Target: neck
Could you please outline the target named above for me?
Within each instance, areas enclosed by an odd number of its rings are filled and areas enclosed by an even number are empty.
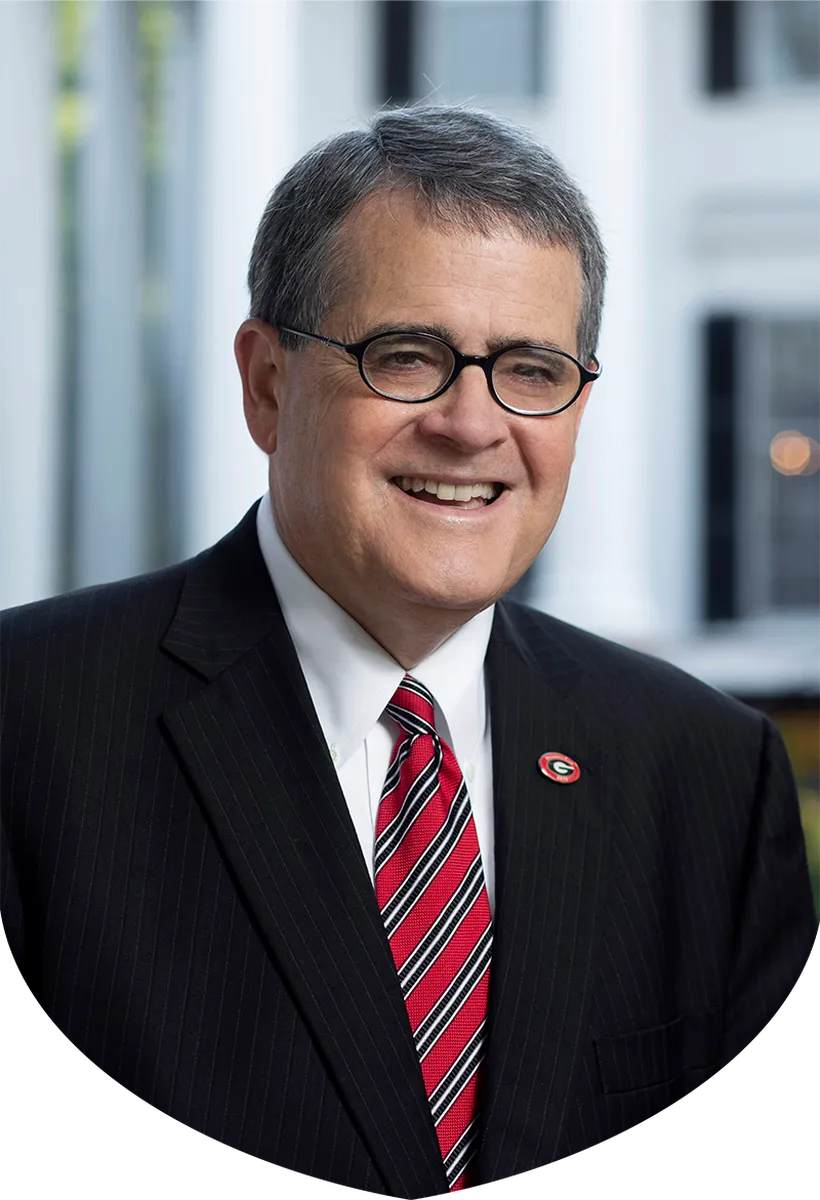
[[[376,606],[369,606],[356,597],[346,600],[329,592],[332,598],[388,653],[407,671],[411,671],[437,649],[463,625],[477,614],[468,610],[430,609],[420,605],[410,603],[400,606],[382,603]]]

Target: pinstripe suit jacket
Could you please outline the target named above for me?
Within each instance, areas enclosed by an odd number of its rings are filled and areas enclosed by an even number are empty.
[[[12,952],[35,997],[58,1026],[94,1062],[146,1101],[198,1130],[273,1163],[374,1192],[413,1197],[446,1191],[446,1183],[396,974],[362,855],[291,642],[259,552],[253,511],[220,544],[192,561],[156,574],[14,610],[3,623],[3,916]],[[482,1183],[544,1164],[606,1138],[652,1115],[703,1081],[754,1038],[789,993],[810,951],[814,922],[793,782],[780,739],[766,719],[668,667],[511,603],[499,604],[487,659],[494,761],[497,897],[479,1176]],[[546,750],[567,751],[583,768],[572,787],[549,782],[535,765]]]

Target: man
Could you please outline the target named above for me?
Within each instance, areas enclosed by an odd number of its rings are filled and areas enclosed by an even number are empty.
[[[647,1118],[708,1078],[754,1038],[787,996],[807,958],[815,930],[793,783],[780,739],[766,719],[666,666],[501,599],[536,557],[558,519],[596,364],[605,259],[589,207],[556,160],[520,132],[478,112],[425,109],[380,113],[367,132],[343,134],[304,156],[274,191],[259,229],[250,265],[251,315],[235,339],[249,430],[270,461],[270,492],[221,543],[180,567],[14,611],[5,621],[4,920],[14,955],[35,996],[66,1035],[109,1074],[168,1114],[239,1149],[309,1174],[379,1193],[420,1197],[504,1177],[576,1152]]]

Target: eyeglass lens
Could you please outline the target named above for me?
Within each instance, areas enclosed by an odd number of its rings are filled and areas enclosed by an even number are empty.
[[[363,372],[371,385],[386,396],[401,400],[422,400],[432,396],[445,386],[454,368],[454,357],[446,345],[424,335],[391,334],[376,339],[367,348],[362,361]],[[493,382],[497,395],[511,407],[525,411],[544,412],[559,408],[573,397],[580,387],[581,379],[577,365],[570,359],[546,349],[534,347],[511,348],[496,359],[493,366]]]

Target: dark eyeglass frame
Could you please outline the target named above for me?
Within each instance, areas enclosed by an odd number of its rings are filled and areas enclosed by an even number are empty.
[[[587,384],[598,379],[603,369],[596,356],[590,356],[596,365],[595,371],[587,368],[568,352],[552,347],[524,343],[506,346],[488,355],[464,355],[444,339],[433,334],[405,330],[383,331],[354,343],[344,343],[328,337],[285,326],[279,326],[280,331],[289,333],[317,343],[336,347],[342,349],[356,360],[361,378],[367,387],[376,394],[399,403],[418,404],[434,400],[448,389],[466,366],[477,365],[484,371],[489,391],[494,401],[507,411],[521,416],[539,416],[556,415],[570,407],[577,399]],[[429,396],[409,399],[390,395],[379,390],[366,377],[364,369],[364,357],[369,345],[382,338],[402,335],[418,337],[439,343],[450,351],[454,362],[453,370],[443,386]],[[493,365],[502,355],[516,349],[544,350],[570,360],[578,369],[580,376],[580,384],[573,396],[558,408],[546,410],[532,410],[515,408],[503,400],[497,393],[493,380]]]

